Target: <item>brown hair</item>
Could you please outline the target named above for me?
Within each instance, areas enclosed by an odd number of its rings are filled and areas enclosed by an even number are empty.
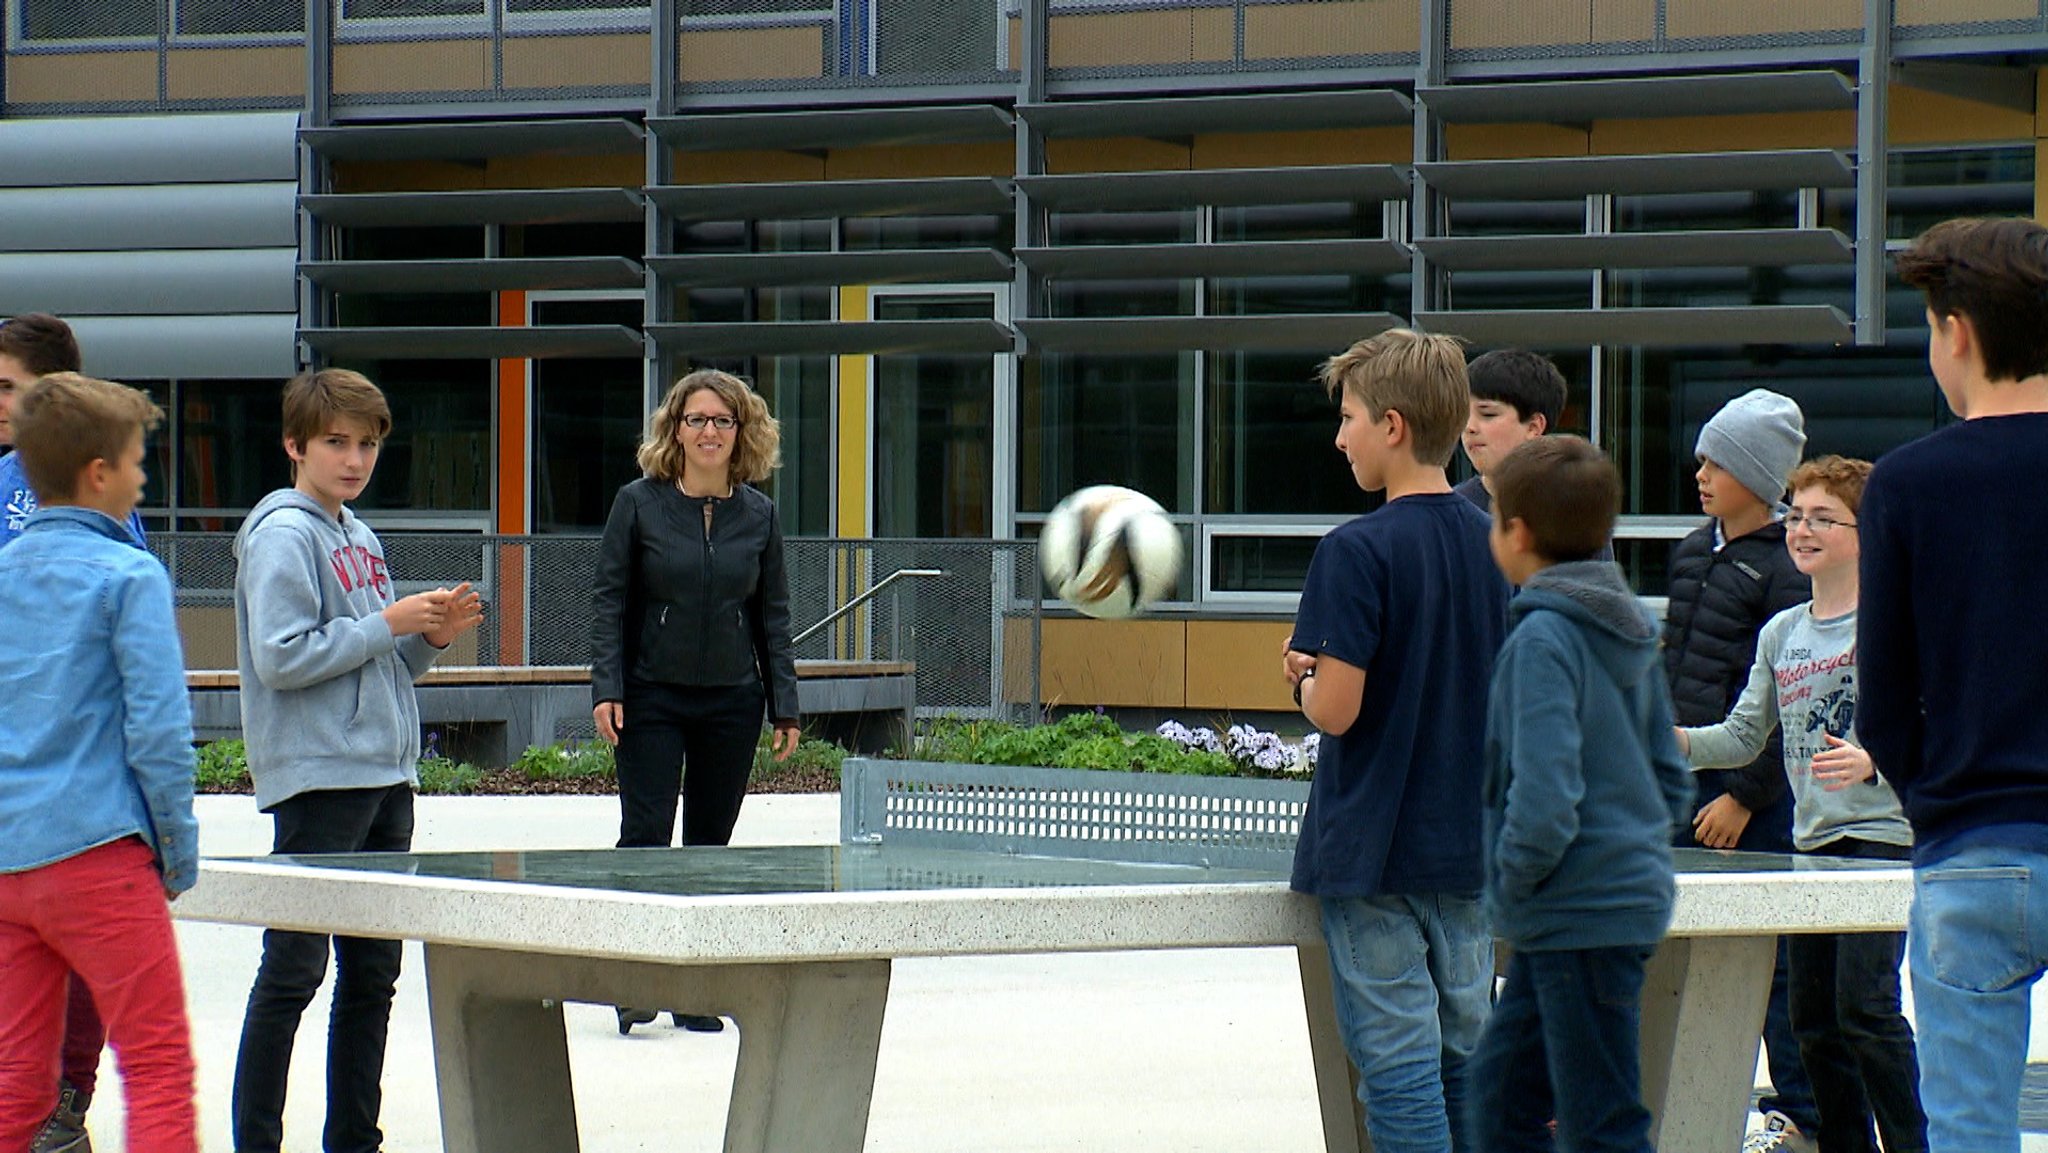
[[[1802,489],[1818,487],[1839,499],[1853,515],[1860,512],[1860,502],[1872,465],[1869,461],[1832,455],[1825,455],[1803,463],[1789,475],[1788,488],[1795,494]]]
[[[1502,524],[1519,519],[1530,531],[1535,552],[1552,563],[1595,558],[1607,545],[1621,508],[1622,488],[1618,470],[1596,446],[1576,435],[1554,435],[1531,440],[1515,448],[1496,465],[1492,476],[1495,513]]]
[[[82,364],[80,349],[72,329],[65,321],[46,313],[26,313],[0,324],[0,354],[19,360],[31,375],[40,376],[61,372],[79,372]]]
[[[357,422],[369,429],[380,440],[388,435],[392,426],[391,413],[385,396],[377,386],[361,374],[350,370],[329,368],[303,373],[289,380],[283,391],[283,434],[286,441],[297,445],[301,452],[309,442],[326,433],[337,417]]]
[[[1944,320],[1960,314],[1970,318],[1980,347],[1986,376],[1991,381],[2020,380],[2048,371],[2048,229],[2030,219],[1964,219],[1949,220],[1931,227],[1897,258],[1896,269],[1904,282],[1923,291],[1929,309]]]
[[[674,385],[654,414],[650,430],[638,450],[637,461],[645,476],[662,481],[676,481],[684,475],[684,453],[676,435],[689,397],[702,389],[714,392],[730,409],[739,423],[730,462],[730,480],[735,484],[753,484],[765,479],[780,465],[779,423],[770,413],[765,402],[744,379],[718,370],[698,370],[685,375]]]
[[[80,472],[96,460],[117,461],[132,437],[158,427],[164,412],[141,390],[68,372],[43,376],[26,389],[16,404],[13,416],[17,450],[31,486],[45,503],[73,501]]]
[[[1395,328],[1359,342],[1323,363],[1318,373],[1330,397],[1337,398],[1340,389],[1365,406],[1375,421],[1389,411],[1400,412],[1409,429],[1412,453],[1420,464],[1443,466],[1449,463],[1469,416],[1469,396],[1464,352],[1456,338]]]

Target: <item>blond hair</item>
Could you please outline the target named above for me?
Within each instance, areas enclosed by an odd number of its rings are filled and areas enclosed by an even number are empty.
[[[383,392],[361,373],[333,368],[305,372],[288,381],[282,394],[283,437],[303,452],[307,444],[325,434],[337,418],[353,421],[370,430],[381,441],[391,430],[393,418]]]
[[[637,462],[646,477],[667,482],[679,480],[684,473],[684,451],[677,437],[688,398],[701,390],[711,390],[728,406],[739,424],[729,465],[731,483],[753,484],[765,479],[780,465],[779,423],[770,413],[765,402],[744,379],[718,370],[699,370],[685,375],[674,385],[655,412],[649,432],[638,449]]]
[[[43,376],[30,385],[17,401],[13,416],[15,445],[30,484],[44,502],[66,503],[75,499],[79,474],[97,459],[116,464],[131,438],[156,428],[165,414],[139,389],[67,372]]]
[[[1464,352],[1457,338],[1395,328],[1361,341],[1323,363],[1318,374],[1329,395],[1335,399],[1341,390],[1364,406],[1375,421],[1390,411],[1400,412],[1407,426],[1413,455],[1421,464],[1443,466],[1450,462],[1469,414],[1469,393]]]

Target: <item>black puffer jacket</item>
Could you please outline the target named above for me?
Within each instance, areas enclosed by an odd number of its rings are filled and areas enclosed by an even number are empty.
[[[1811,599],[1810,581],[1790,562],[1783,525],[1773,523],[1729,542],[1717,552],[1713,547],[1715,528],[1711,522],[1682,539],[1673,549],[1670,565],[1669,601],[1663,634],[1664,660],[1678,725],[1717,724],[1723,722],[1749,678],[1762,625],[1777,613]],[[1762,755],[1746,767],[1716,774],[1728,794],[1753,813],[1767,808],[1787,793],[1779,735],[1773,732]],[[1702,779],[1702,797],[1712,791]]]
[[[593,702],[623,701],[627,676],[663,684],[713,686],[764,683],[769,717],[779,722],[799,717],[782,533],[771,498],[750,486],[738,485],[729,499],[688,498],[672,483],[643,479],[625,485],[618,493],[604,531],[595,579],[591,633]]]

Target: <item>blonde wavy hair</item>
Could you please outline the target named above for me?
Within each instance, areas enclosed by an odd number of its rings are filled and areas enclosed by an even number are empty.
[[[699,370],[685,375],[674,385],[654,414],[650,430],[638,449],[637,462],[646,477],[671,483],[683,477],[685,456],[677,435],[688,398],[700,390],[711,390],[726,404],[739,422],[729,467],[732,484],[753,484],[767,478],[781,463],[779,422],[771,415],[765,402],[744,379],[718,370]]]

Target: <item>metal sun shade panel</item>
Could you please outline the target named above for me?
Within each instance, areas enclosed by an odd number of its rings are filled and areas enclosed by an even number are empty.
[[[7,161],[0,169],[0,187],[78,187],[295,182],[298,166],[291,138],[299,118],[296,112],[196,115],[58,117],[0,120],[0,153]]]
[[[1447,121],[1474,123],[1542,122],[1580,123],[1606,119],[1756,114],[1854,109],[1856,88],[1846,76],[1830,69],[1795,71],[1491,83],[1420,87],[1416,95],[1430,110]]]
[[[659,276],[677,285],[751,287],[811,285],[977,282],[1008,280],[1013,273],[1010,257],[989,248],[691,255],[649,257],[647,263]]]
[[[1278,125],[1297,131],[1411,124],[1414,104],[1406,95],[1389,89],[1316,92],[1061,101],[1021,105],[1019,111],[1025,120],[1048,137],[1186,136],[1198,133],[1266,132]]]
[[[622,325],[552,325],[535,327],[411,327],[299,329],[298,336],[311,348],[329,358],[368,359],[453,359],[638,358],[644,355],[644,343],[638,331]]]
[[[638,191],[621,188],[568,188],[560,189],[497,189],[438,192],[410,192],[301,195],[299,205],[324,223],[348,227],[390,227],[573,223],[638,223],[644,218],[643,199]]]
[[[997,354],[1014,349],[1013,331],[997,321],[978,319],[948,319],[944,320],[675,323],[647,325],[647,335],[659,345],[679,354],[704,356],[789,355],[873,355],[915,353]]]
[[[805,150],[870,146],[1008,140],[1015,130],[1012,114],[991,104],[953,105],[758,112],[724,112],[648,118],[647,126],[664,144],[681,151],[755,150],[760,149]]]
[[[1854,335],[1845,313],[1830,305],[1767,305],[1688,308],[1656,308],[1485,310],[1419,313],[1414,320],[1422,330],[1454,335],[1484,346],[1519,346],[1545,348],[1584,347],[1597,344],[1648,347],[1679,347],[1775,344],[1846,344]]]
[[[1837,188],[1854,186],[1854,167],[1844,153],[1823,149],[1652,155],[1559,157],[1534,159],[1428,162],[1415,165],[1415,173],[1436,191],[1452,198],[1523,200],[1560,199],[1596,194],[1643,195],[1816,187]]]
[[[210,315],[174,314],[107,316],[73,314],[67,318],[84,353],[84,370],[96,376],[122,380],[180,378],[203,379],[283,379],[298,371],[293,340],[296,317],[290,313]]]
[[[675,221],[818,219],[848,216],[1002,213],[1014,205],[1011,180],[991,177],[951,177],[926,179],[839,180],[660,186],[647,188],[646,196]]]
[[[260,183],[99,186],[63,186],[0,189],[0,252],[69,252],[185,249],[290,248],[296,245],[296,224],[292,208],[296,184],[264,181]]]
[[[1380,201],[1406,198],[1410,190],[1406,167],[1384,164],[1273,168],[1147,171],[1021,176],[1016,179],[1038,206],[1050,209],[1105,209],[1168,208],[1201,205],[1229,206]]]
[[[1411,254],[1407,245],[1388,239],[1340,239],[1328,240],[1230,242],[1203,244],[1147,244],[1037,247],[1018,250],[1018,259],[1038,274],[1058,279],[1124,278],[1249,277],[1318,274],[1381,276],[1409,271]]]
[[[315,151],[331,160],[409,161],[414,160],[476,161],[515,155],[601,156],[639,153],[644,147],[645,130],[628,120],[608,118],[582,118],[523,121],[456,122],[425,124],[370,124],[300,129],[299,139]]]
[[[1775,267],[1847,263],[1854,258],[1854,246],[1848,238],[1835,229],[1732,229],[1577,235],[1521,235],[1420,238],[1415,243],[1434,266],[1451,271],[1535,271],[1561,269],[1716,267]]]
[[[1115,353],[1180,351],[1297,351],[1307,349],[1335,350],[1403,323],[1402,319],[1387,312],[1188,317],[1182,316],[1044,319],[1020,319],[1016,326],[1036,351]]]
[[[309,281],[338,293],[459,293],[508,290],[634,289],[644,285],[644,271],[639,263],[626,257],[554,257],[546,258],[516,258],[306,262],[298,265],[298,272]]]
[[[296,305],[292,248],[270,247],[69,252],[0,252],[0,316],[38,310],[63,315],[138,316],[161,315],[174,308],[180,315],[220,315],[238,313],[294,313]]]

